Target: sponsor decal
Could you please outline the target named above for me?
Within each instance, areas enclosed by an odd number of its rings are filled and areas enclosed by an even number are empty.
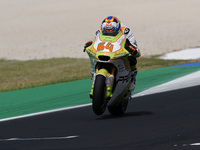
[[[131,74],[129,74],[125,76],[120,76],[117,82],[121,81],[123,83],[121,84],[126,83],[131,79]]]
[[[128,34],[130,31],[130,29],[129,28],[125,28],[124,33],[124,34]]]

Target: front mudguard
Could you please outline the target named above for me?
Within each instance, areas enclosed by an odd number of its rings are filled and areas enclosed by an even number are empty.
[[[90,98],[94,97],[93,96],[94,83],[95,83],[96,76],[101,75],[105,77],[107,79],[105,80],[106,84],[105,99],[109,100],[112,96],[112,92],[114,81],[114,75],[110,74],[106,69],[103,68],[99,70],[94,74],[92,81],[92,86],[90,94]]]

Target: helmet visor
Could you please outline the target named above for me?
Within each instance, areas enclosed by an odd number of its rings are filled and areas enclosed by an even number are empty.
[[[104,23],[102,26],[102,29],[103,35],[116,36],[118,32],[119,29],[115,26],[117,26],[115,22],[112,24],[108,24]]]

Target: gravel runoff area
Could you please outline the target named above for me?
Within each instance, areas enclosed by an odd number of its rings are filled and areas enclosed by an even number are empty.
[[[95,33],[100,27],[102,20],[109,15],[115,15],[126,25],[130,27],[136,38],[143,57],[144,56],[159,55],[179,50],[191,48],[200,46],[200,21],[199,17],[200,11],[200,0],[128,0],[124,1],[118,0],[83,0],[15,0],[0,0],[1,5],[0,6],[0,59],[11,59],[22,60],[43,59],[63,57],[82,58],[88,58],[87,54],[82,52],[85,42],[93,39]]]

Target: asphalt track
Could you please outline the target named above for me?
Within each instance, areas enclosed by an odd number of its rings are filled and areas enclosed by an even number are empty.
[[[130,101],[126,114],[119,117],[113,117],[106,111],[103,116],[97,116],[93,114],[91,106],[42,115],[31,117],[2,122],[0,122],[0,150],[68,150],[79,149],[92,150],[97,149],[108,150],[112,149],[149,150],[199,150],[200,136],[200,95],[199,97],[200,86],[195,86],[187,88],[160,93],[135,98]]]

